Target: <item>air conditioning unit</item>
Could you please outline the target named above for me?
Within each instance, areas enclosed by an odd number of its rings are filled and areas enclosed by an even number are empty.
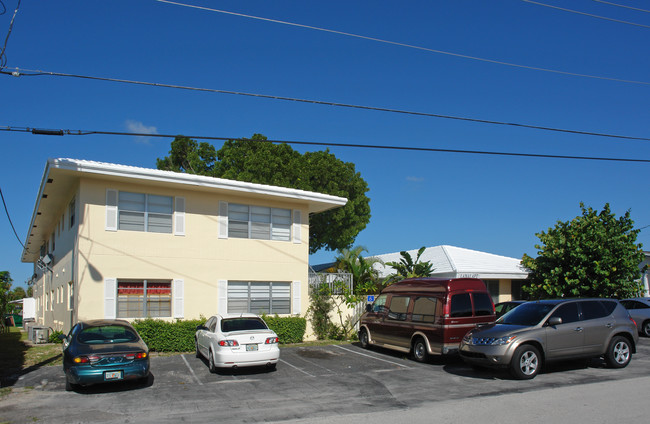
[[[42,328],[35,328],[34,331],[34,338],[33,342],[36,343],[48,343],[49,339],[49,328],[45,328],[41,327]]]

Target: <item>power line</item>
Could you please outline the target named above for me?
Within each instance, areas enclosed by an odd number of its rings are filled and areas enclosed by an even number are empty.
[[[372,149],[428,152],[470,154],[481,155],[558,159],[587,160],[596,161],[650,163],[650,159],[623,158],[558,155],[527,153],[469,150],[432,148],[408,146],[380,145],[374,145],[350,143],[318,142],[290,140],[264,140],[270,143],[280,143],[300,145],[335,147],[344,147]],[[142,137],[175,138],[179,134],[162,134],[127,132],[83,130],[43,129],[28,127],[22,127],[0,126],[0,131],[27,132],[39,135],[75,135],[79,136],[94,135],[135,136]],[[230,140],[248,140],[243,138],[208,136],[192,136],[185,136],[193,139],[225,141]]]
[[[4,196],[2,192],[2,189],[0,187],[0,197],[1,197],[5,212],[11,227],[16,238],[23,248],[24,250],[28,250],[27,249],[20,239],[20,238],[17,233],[13,223],[10,216],[5,200]]]
[[[642,9],[629,6],[601,0],[592,0],[596,2],[605,4],[619,7],[642,12],[650,13],[650,10]]]
[[[547,4],[534,1],[530,0],[521,0],[521,1],[528,3],[546,7],[564,11],[605,20],[634,26],[646,28],[650,28],[650,26],[631,22],[610,18],[592,14],[564,8]]]
[[[356,38],[424,51],[478,61],[531,70],[547,72],[571,76],[588,78],[643,85],[650,85],[650,82],[630,80],[608,77],[564,71],[560,70],[525,65],[467,55],[403,43],[372,37],[346,32],[291,22],[238,13],[229,11],[193,5],[166,0],[153,0],[158,2],[185,7],[252,19],[318,31]]]
[[[6,57],[5,52],[10,35],[11,34],[15,18],[17,14],[20,7],[21,0],[18,0],[17,5],[10,23],[7,35],[4,42],[2,49],[0,52],[0,71],[6,66],[7,61]],[[6,13],[6,7],[2,4],[4,10],[2,14]]]
[[[642,141],[650,141],[650,137],[639,137],[616,134],[601,133],[588,131],[564,129],[519,123],[489,120],[457,116],[387,108],[308,99],[226,90],[196,87],[112,78],[36,70],[28,70],[14,67],[12,72],[0,71],[1,74],[17,76],[50,76],[76,78],[101,81],[157,87],[235,95],[296,102],[348,108],[400,114],[456,120],[469,122],[516,127],[573,134]]]

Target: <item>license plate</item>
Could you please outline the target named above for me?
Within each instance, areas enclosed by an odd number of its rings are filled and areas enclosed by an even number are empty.
[[[246,346],[246,351],[257,351],[258,349],[258,345],[256,344],[249,344],[247,345]]]
[[[105,372],[104,377],[105,380],[119,380],[123,378],[122,375],[122,371],[113,371],[109,372]]]

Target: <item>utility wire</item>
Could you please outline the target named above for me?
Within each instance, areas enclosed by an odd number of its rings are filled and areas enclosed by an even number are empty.
[[[634,26],[646,28],[650,28],[650,26],[631,22],[610,18],[592,14],[569,9],[529,0],[521,0],[521,1],[528,3],[546,7],[564,11],[605,20]]]
[[[499,156],[540,158],[555,159],[564,159],[621,162],[650,163],[650,159],[621,158],[542,154],[506,152],[452,149],[431,148],[408,146],[374,145],[350,143],[318,142],[287,140],[264,140],[270,143],[279,143],[301,145],[335,147],[346,147],[372,149],[448,153],[452,153]],[[132,132],[98,131],[94,130],[74,130],[52,129],[43,129],[28,127],[22,127],[0,126],[0,131],[29,132],[33,134],[61,136],[66,135],[104,135],[172,138],[179,136],[178,134],[159,134]],[[189,136],[183,136],[194,139],[226,141],[231,140],[249,140],[246,138],[242,138],[207,136]]]
[[[642,9],[629,6],[601,0],[592,0],[596,2],[605,4],[619,7],[643,12],[650,13],[650,10]]]
[[[6,57],[5,52],[10,35],[11,34],[15,18],[17,14],[20,7],[21,0],[18,0],[17,5],[10,23],[7,35],[4,42],[2,49],[0,52],[0,71],[6,66],[7,61]],[[6,11],[6,7],[2,4],[4,10],[2,14]]]
[[[4,196],[2,192],[2,189],[0,187],[0,197],[1,197],[5,212],[11,227],[16,238],[23,248],[24,250],[28,250],[27,249],[20,239],[20,238],[17,233],[13,223],[10,216],[5,200]]]
[[[447,119],[478,123],[516,127],[556,132],[621,139],[644,141],[650,141],[650,137],[638,137],[616,134],[601,133],[588,131],[564,129],[527,124],[480,119],[465,117],[404,110],[324,101],[320,100],[297,98],[227,90],[194,87],[170,84],[158,83],[103,77],[35,70],[28,70],[14,67],[12,72],[0,71],[1,74],[20,76],[50,76],[76,78],[139,85],[197,91],[244,96],[286,101],[332,106],[400,114]]]
[[[223,10],[193,5],[167,0],[153,0],[158,2],[185,7],[253,19],[274,23],[286,25],[351,37],[398,46],[434,53],[446,55],[501,65],[531,70],[540,71],[572,76],[604,80],[635,84],[650,85],[650,82],[623,79],[593,75],[525,65],[467,55],[403,43],[372,37],[351,33],[313,26],[250,15]]]

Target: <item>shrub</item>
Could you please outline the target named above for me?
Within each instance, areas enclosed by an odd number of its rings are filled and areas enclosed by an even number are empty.
[[[62,341],[59,337],[59,336],[64,334],[62,333],[64,332],[56,330],[58,331],[52,331],[49,336],[48,341],[50,343],[57,343],[61,344],[63,342]]]
[[[147,319],[134,321],[133,325],[140,335],[151,351],[166,352],[188,352],[195,350],[194,337],[197,326],[204,323],[206,319],[192,320],[187,320],[171,322],[149,318]]]
[[[278,335],[279,342],[284,344],[289,343],[302,343],[306,328],[306,319],[302,317],[285,317],[262,315],[262,317],[269,327],[271,329]]]

